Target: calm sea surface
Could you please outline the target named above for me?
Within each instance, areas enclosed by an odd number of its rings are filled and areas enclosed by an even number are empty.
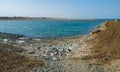
[[[5,20],[1,20],[0,23],[0,32],[3,32],[17,34],[21,34],[25,35],[29,37],[38,37],[42,38],[51,37],[65,37],[77,35],[81,35],[89,33],[92,29],[93,30],[94,27],[99,25],[106,20],[11,20],[9,21]]]

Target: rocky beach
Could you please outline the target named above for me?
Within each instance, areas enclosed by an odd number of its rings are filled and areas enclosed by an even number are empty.
[[[120,23],[119,21],[111,20],[113,21],[108,21],[104,22],[101,26],[96,27],[92,32],[86,35],[81,35],[70,37],[61,38],[55,39],[48,39],[30,38],[23,36],[25,35],[14,34],[4,33],[0,32],[0,72],[120,72],[120,62],[119,64],[120,58],[120,43]]]

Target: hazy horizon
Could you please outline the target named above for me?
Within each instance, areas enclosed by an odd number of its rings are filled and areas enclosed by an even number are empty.
[[[44,17],[61,18],[73,18],[92,19],[90,18],[95,19],[120,19],[120,9],[119,11],[120,3],[119,5],[120,1],[120,0],[68,0],[70,1],[66,0],[59,0],[61,1],[55,0],[33,0],[35,1],[31,0],[2,0],[4,1],[0,1],[0,17],[5,16],[11,17],[15,16],[19,17],[17,16],[28,17]]]

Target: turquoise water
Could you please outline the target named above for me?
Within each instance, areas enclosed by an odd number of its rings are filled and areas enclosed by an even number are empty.
[[[10,20],[12,21],[2,20],[4,21],[0,21],[0,32],[3,32],[17,34],[21,34],[25,35],[29,37],[38,37],[42,38],[51,37],[65,37],[77,35],[81,35],[89,33],[94,27],[99,25],[106,20]]]

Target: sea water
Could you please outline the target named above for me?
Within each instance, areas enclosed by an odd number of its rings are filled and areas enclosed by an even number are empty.
[[[99,25],[106,20],[0,20],[0,32],[3,32],[15,34],[20,34],[30,37],[36,37],[45,38],[60,37],[66,37],[70,36],[81,35],[86,34],[92,31],[94,27]]]

